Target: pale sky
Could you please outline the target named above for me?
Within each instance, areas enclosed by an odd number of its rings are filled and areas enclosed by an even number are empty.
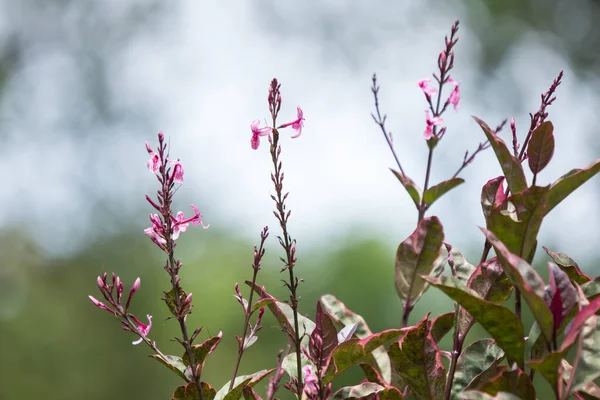
[[[4,190],[0,191],[0,226],[25,228],[43,248],[53,254],[76,251],[97,236],[117,232],[123,219],[141,231],[148,223],[144,195],[157,187],[146,167],[145,139],[155,146],[157,132],[162,129],[172,144],[171,154],[185,166],[185,182],[178,192],[177,207],[189,213],[189,203],[196,203],[213,228],[231,229],[255,242],[263,225],[277,226],[272,214],[270,164],[266,140],[257,152],[250,148],[250,122],[268,117],[267,88],[274,76],[282,83],[283,106],[280,121],[294,120],[297,104],[303,108],[306,120],[301,138],[282,140],[286,190],[290,190],[291,234],[298,239],[298,251],[344,237],[350,232],[382,238],[395,246],[414,230],[417,215],[408,196],[388,169],[395,163],[380,132],[370,117],[373,107],[371,76],[376,71],[381,87],[381,104],[405,170],[422,188],[427,149],[423,139],[425,100],[416,82],[431,75],[453,21],[466,15],[459,2],[427,9],[391,1],[376,2],[328,1],[315,3],[222,1],[216,2],[179,1],[146,16],[143,7],[150,2],[115,0],[102,3],[72,2],[66,11],[49,5],[36,9],[4,2],[0,38],[18,37],[24,50],[0,104]],[[483,73],[477,67],[481,44],[464,17],[459,34],[453,78],[461,83],[462,104],[456,114],[452,109],[445,116],[448,133],[436,151],[433,168],[433,184],[451,177],[462,161],[464,150],[473,150],[485,136],[470,116],[476,115],[495,127],[503,118],[515,117],[522,138],[529,125],[528,113],[538,109],[539,98],[562,68],[566,73],[555,104],[549,110],[556,138],[555,160],[538,176],[538,183],[549,183],[573,168],[584,167],[598,157],[598,129],[589,122],[595,121],[600,103],[598,76],[577,76],[550,35],[528,33],[505,55],[497,69]],[[479,201],[481,185],[502,173],[490,149],[461,174],[467,182],[436,203],[428,215],[438,215],[445,227],[447,241],[459,248],[480,248],[484,238],[476,226],[484,224]],[[598,204],[599,177],[594,178],[553,211],[543,224],[539,242],[581,259],[587,253],[598,254],[600,211]]]

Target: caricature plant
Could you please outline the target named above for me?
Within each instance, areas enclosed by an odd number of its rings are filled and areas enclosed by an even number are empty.
[[[262,128],[259,119],[251,123],[251,148],[258,150],[261,137],[267,137],[272,166],[274,213],[281,233],[276,237],[283,251],[281,258],[289,298],[283,301],[271,296],[257,279],[270,230],[265,226],[260,235],[260,244],[254,248],[252,280],[247,281],[247,299],[236,282],[235,297],[243,308],[244,318],[232,379],[217,389],[201,379],[206,359],[219,345],[223,334],[196,343],[202,328],[188,329],[187,316],[193,311],[192,294],[183,289],[179,274],[183,264],[175,255],[176,239],[192,225],[204,225],[199,210],[192,204],[193,216],[187,219],[182,212],[173,213],[175,187],[183,182],[184,169],[178,159],[171,158],[163,134],[159,133],[157,150],[146,144],[150,159],[147,165],[160,183],[156,198],[145,197],[156,213],[150,214],[151,227],[144,231],[165,255],[164,269],[172,287],[162,297],[182,335],[175,339],[182,347],[180,355],[165,355],[150,337],[152,316],[146,324],[129,311],[133,296],[141,285],[138,277],[124,302],[123,284],[118,277],[105,274],[96,280],[105,301],[89,298],[98,307],[111,313],[130,331],[153,350],[150,356],[179,376],[183,382],[172,394],[172,399],[274,399],[279,390],[286,390],[303,399],[537,399],[532,377],[539,375],[552,386],[556,400],[600,398],[600,387],[593,382],[600,374],[600,279],[587,276],[570,257],[542,246],[548,256],[549,280],[546,284],[531,265],[538,246],[537,239],[544,217],[577,188],[600,171],[600,158],[584,168],[572,170],[548,185],[538,182],[538,175],[551,161],[554,151],[554,131],[547,112],[562,78],[562,71],[541,99],[540,109],[531,115],[526,135],[518,135],[515,120],[511,119],[512,144],[508,144],[499,135],[507,121],[493,129],[481,119],[473,117],[484,139],[472,153],[466,152],[462,164],[451,178],[433,185],[430,181],[433,153],[447,132],[442,115],[450,108],[459,109],[460,84],[451,77],[459,22],[455,22],[438,58],[438,70],[432,77],[418,82],[426,101],[424,140],[429,150],[422,189],[417,185],[402,166],[379,106],[377,78],[373,75],[372,88],[375,104],[374,119],[393,153],[398,168],[391,170],[412,199],[417,213],[417,227],[398,247],[395,259],[395,287],[403,305],[398,326],[373,334],[363,317],[352,312],[332,295],[323,295],[316,305],[301,307],[295,241],[288,228],[290,213],[286,206],[281,140],[290,130],[294,139],[301,135],[304,122],[303,110],[298,106],[295,120],[279,123],[282,100],[279,82],[274,78],[267,93],[271,124]],[[441,217],[427,215],[432,204],[465,181],[458,176],[481,151],[491,147],[504,175],[490,179],[482,188],[481,205],[487,227],[481,228],[483,248],[480,260],[472,264],[445,240]],[[265,308],[273,314],[291,344],[279,353],[274,368],[243,376],[237,374],[244,353],[256,342]],[[438,289],[454,301],[454,311],[440,316],[425,315],[413,327],[407,322],[415,305],[430,285]],[[359,365],[365,375],[362,381],[334,392],[331,383],[352,365]],[[478,323],[490,336],[466,344],[467,333]],[[535,320],[532,327],[524,327],[521,316],[523,306],[528,307]],[[447,333],[453,336],[451,349],[441,350],[437,344]],[[254,388],[257,383],[269,376],[266,393],[261,397]],[[532,174],[530,181],[525,174],[526,167]]]

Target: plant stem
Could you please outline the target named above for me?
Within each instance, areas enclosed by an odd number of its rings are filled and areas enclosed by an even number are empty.
[[[253,299],[254,289],[258,273],[258,269],[255,268],[253,273],[252,284],[248,301],[247,308],[245,311],[244,328],[243,327],[242,341],[238,348],[238,353],[229,387],[229,391],[233,390],[234,383],[241,361],[244,351],[244,345],[246,337],[248,331],[249,321],[252,314],[251,311]]]
[[[458,359],[461,353],[464,342],[464,338],[466,337],[466,332],[461,340],[459,326],[460,310],[460,306],[456,305],[456,315],[455,317],[456,325],[453,346],[452,355],[449,372],[448,372],[446,384],[444,397],[446,400],[450,400],[451,393],[454,375],[456,370],[457,364]]]
[[[282,163],[278,160],[282,148],[278,145],[279,135],[277,130],[274,127],[271,148],[271,154],[274,170],[272,177],[275,186],[276,194],[273,198],[276,204],[278,214],[276,214],[282,230],[282,237],[280,237],[280,243],[286,254],[286,258],[284,261],[289,274],[289,281],[286,285],[290,291],[290,305],[293,311],[294,329],[294,335],[293,340],[296,353],[297,379],[297,394],[301,397],[303,389],[301,355],[301,344],[299,332],[298,311],[298,300],[297,291],[298,281],[294,274],[295,258],[292,250],[293,242],[287,228],[287,223],[290,213],[285,211],[285,199],[288,195],[283,193],[282,179],[283,181]],[[275,118],[273,118],[273,126],[276,126]]]

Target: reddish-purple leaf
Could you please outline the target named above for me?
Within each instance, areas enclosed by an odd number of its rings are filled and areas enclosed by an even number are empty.
[[[546,167],[552,158],[554,152],[555,144],[553,133],[553,124],[549,121],[545,121],[536,128],[532,133],[527,149],[528,162],[530,169],[535,175]]]
[[[566,334],[562,343],[561,348],[565,348],[568,347],[574,343],[581,329],[585,323],[587,319],[594,315],[594,314],[600,310],[600,296],[590,302],[587,306],[583,307],[575,317],[572,322],[569,330]]]
[[[544,295],[545,283],[533,267],[524,260],[516,255],[510,252],[504,244],[491,232],[483,228],[480,228],[485,235],[489,242],[494,248],[498,258],[503,267],[506,274],[512,282],[520,291],[539,325],[547,343],[551,343],[553,336],[553,319],[552,314],[544,299]]]
[[[535,186],[525,190],[520,193],[514,194],[505,199],[499,207],[494,209],[486,220],[486,227],[493,232],[499,240],[503,242],[511,252],[529,261],[533,258],[537,241],[537,237],[543,218],[546,213],[546,204],[548,192],[548,187],[543,187]]]
[[[455,312],[451,312],[440,315],[429,321],[429,325],[428,328],[434,341],[437,343],[453,328]]]
[[[339,326],[346,326],[356,324],[356,329],[353,335],[360,339],[363,339],[373,334],[362,316],[355,313],[347,308],[344,303],[340,301],[332,295],[323,295],[321,299],[322,304],[326,311]],[[379,347],[374,350],[371,355],[379,368],[382,375],[387,382],[391,381],[392,372],[389,357],[385,348]]]
[[[429,217],[422,220],[415,231],[404,241],[399,245],[396,256],[395,271],[395,281],[397,293],[403,301],[412,307],[422,294],[426,288],[426,282],[419,276],[424,275],[429,275],[433,269],[436,261],[441,253],[444,236],[442,225],[437,217]]]
[[[481,196],[481,204],[484,216],[486,220],[491,213],[493,209],[499,207],[506,198],[504,191],[504,187],[503,183],[505,178],[503,175],[498,177],[490,180],[483,186]]]
[[[203,367],[207,356],[216,349],[220,342],[222,338],[222,332],[219,332],[219,334],[206,340],[200,344],[192,346],[192,350],[196,363],[198,372],[201,373]],[[190,365],[188,356],[185,351],[181,357],[185,365],[188,366]]]
[[[179,386],[172,395],[171,400],[199,400],[200,398],[199,394],[194,382],[192,382],[185,385]],[[216,394],[216,390],[207,383],[202,381],[201,386],[202,384],[203,398],[206,400],[213,400]]]
[[[480,385],[477,389],[488,394],[495,395],[500,392],[512,393],[522,400],[536,400],[536,393],[534,387],[528,374],[519,369],[509,371],[506,366],[500,368],[500,372],[495,376]]]
[[[422,197],[421,190],[412,179],[395,170],[391,169],[391,170],[406,190],[410,196],[414,203],[417,208],[420,206],[421,198]]]
[[[592,278],[582,272],[577,263],[573,260],[567,255],[563,253],[553,251],[544,246],[542,246],[548,255],[568,276],[570,280],[580,285],[582,285],[592,280]]]
[[[515,194],[524,190],[527,188],[527,182],[520,162],[517,157],[513,156],[504,141],[483,121],[476,117],[473,117],[476,122],[480,125],[493,149],[502,169],[511,193]]]
[[[554,322],[555,336],[557,332],[563,320],[571,311],[577,302],[577,293],[566,273],[556,266],[555,264],[550,263],[548,264],[549,272],[549,286],[546,288],[545,297],[546,302],[549,306],[554,318]]]
[[[441,353],[428,328],[428,315],[413,327],[405,328],[407,332],[399,341],[390,345],[388,352],[398,369],[399,373],[417,398],[424,399],[440,400],[444,398],[444,390],[446,382],[446,369],[442,361]]]
[[[331,319],[323,310],[320,301],[317,301],[317,307],[315,324],[315,328],[311,334],[311,338],[309,342],[309,353],[311,356],[313,362],[317,365],[324,365],[325,361],[329,356],[333,350],[338,344],[337,335],[337,331]]]
[[[588,166],[582,169],[575,169],[564,175],[552,184],[549,191],[547,202],[546,214],[548,213],[557,205],[581,185],[590,179],[600,171],[600,158],[598,158]]]
[[[388,342],[397,338],[406,332],[401,329],[390,329],[369,336],[363,339],[351,339],[338,345],[333,351],[330,356],[328,368],[323,378],[323,384],[331,382],[335,377],[345,370],[359,362],[363,358],[371,353],[379,347]]]

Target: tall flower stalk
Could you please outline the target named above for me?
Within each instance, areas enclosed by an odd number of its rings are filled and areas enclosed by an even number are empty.
[[[290,122],[277,126],[277,119],[282,103],[280,91],[280,83],[274,78],[270,84],[268,98],[269,109],[272,120],[272,127],[259,128],[259,120],[254,121],[251,126],[252,135],[251,143],[252,149],[257,149],[259,145],[261,136],[268,136],[270,144],[270,153],[274,170],[271,177],[275,190],[275,195],[271,195],[276,207],[274,214],[279,223],[282,233],[278,238],[280,244],[284,251],[285,256],[281,258],[285,265],[281,272],[288,270],[289,280],[284,283],[290,292],[289,303],[293,313],[294,332],[290,334],[296,354],[297,377],[296,388],[297,394],[301,396],[303,389],[303,385],[301,361],[301,340],[299,332],[298,311],[299,298],[298,293],[298,288],[300,281],[296,275],[294,270],[297,260],[295,256],[295,241],[289,233],[288,222],[291,212],[286,207],[286,202],[289,192],[284,192],[283,187],[284,174],[280,158],[281,150],[279,129],[290,127],[295,131],[291,138],[296,138],[301,135],[304,120],[302,108],[297,107],[297,118]]]
[[[171,285],[171,291],[165,294],[165,301],[171,312],[178,322],[182,337],[174,339],[180,343],[185,350],[185,354],[189,363],[189,372],[196,388],[200,399],[204,398],[201,381],[201,372],[192,348],[192,343],[200,331],[200,327],[190,336],[186,321],[192,310],[192,293],[187,294],[180,285],[179,272],[182,266],[181,260],[175,258],[175,241],[181,232],[185,232],[190,224],[195,225],[201,225],[207,229],[201,220],[202,216],[196,206],[191,206],[194,213],[192,217],[186,218],[182,211],[173,216],[172,203],[176,183],[181,184],[183,180],[184,169],[179,160],[171,160],[167,151],[167,145],[164,140],[164,136],[161,131],[158,136],[159,145],[156,153],[146,142],[146,148],[150,156],[148,166],[151,172],[155,174],[160,184],[160,188],[157,193],[157,202],[153,201],[148,195],[146,199],[159,214],[150,214],[151,227],[144,231],[161,250],[166,253],[167,258],[163,268],[169,274]]]

